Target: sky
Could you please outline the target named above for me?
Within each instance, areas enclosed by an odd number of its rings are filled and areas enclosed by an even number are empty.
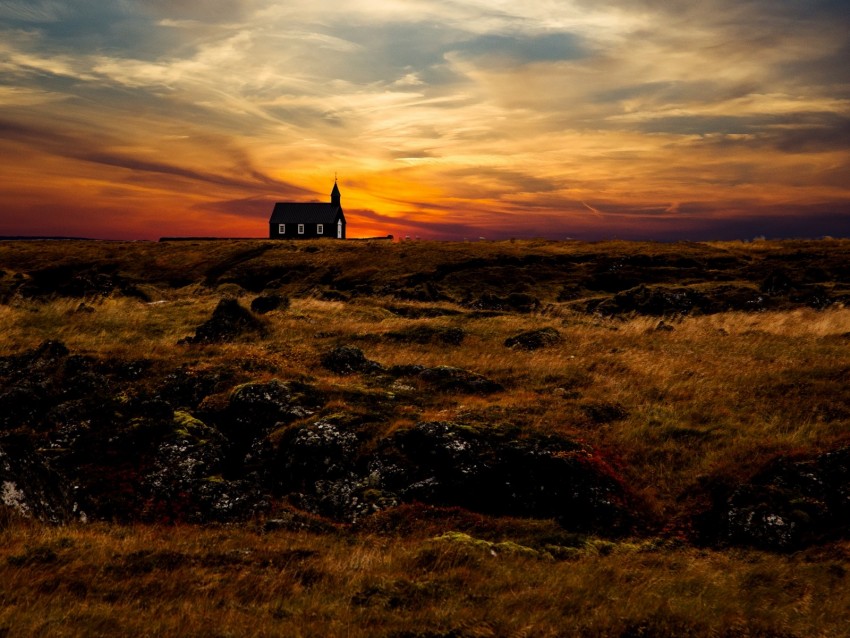
[[[0,0],[0,235],[78,236],[111,239],[154,239],[163,236],[263,237],[275,201],[327,201],[337,175],[350,237],[393,235],[447,240],[527,238],[702,240],[790,237],[850,236],[850,5],[841,0],[287,0]]]

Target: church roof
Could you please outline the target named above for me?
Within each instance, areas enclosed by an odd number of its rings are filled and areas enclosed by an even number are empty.
[[[309,223],[332,224],[336,222],[338,217],[344,217],[340,206],[329,203],[310,203],[288,202],[280,202],[275,204],[270,220],[271,224],[302,223]]]

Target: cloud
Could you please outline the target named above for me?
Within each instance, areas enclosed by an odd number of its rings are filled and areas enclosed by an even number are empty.
[[[580,59],[588,55],[579,37],[571,32],[531,35],[508,36],[504,35],[483,35],[461,43],[456,47],[458,51],[484,58],[484,63],[502,64],[501,59],[507,58],[520,63],[526,63],[548,61],[573,60]]]

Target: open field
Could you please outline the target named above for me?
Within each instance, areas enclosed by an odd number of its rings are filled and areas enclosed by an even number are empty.
[[[0,539],[0,634],[14,635],[593,636],[848,636],[850,523],[850,241],[825,241],[675,244],[549,242],[441,243],[235,241],[146,243],[76,242],[0,243]]]

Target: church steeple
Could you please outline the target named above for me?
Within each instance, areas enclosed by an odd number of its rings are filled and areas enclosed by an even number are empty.
[[[338,186],[336,176],[335,181],[333,189],[331,193],[331,204],[335,206],[341,206],[340,200],[341,198],[340,192]]]

